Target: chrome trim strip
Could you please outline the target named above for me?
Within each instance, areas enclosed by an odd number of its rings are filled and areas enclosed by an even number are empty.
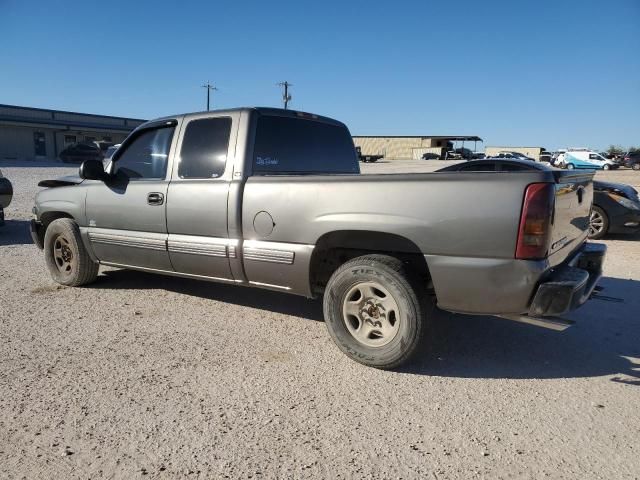
[[[216,244],[208,244],[188,242],[177,242],[170,239],[168,242],[168,249],[170,253],[179,253],[208,256],[221,257],[227,257],[227,249],[226,245]]]
[[[101,244],[114,245],[162,251],[166,251],[166,240],[163,239],[149,238],[132,235],[128,235],[104,233],[89,231],[88,236],[91,242]]]
[[[249,281],[250,284],[263,287],[275,288],[280,289],[287,290],[291,290],[291,287],[277,285],[265,283],[261,282]]]
[[[169,234],[168,241],[168,249],[170,253],[178,253],[218,257],[226,257],[235,258],[236,254],[236,246],[238,243],[238,239],[230,239],[218,237],[195,236],[178,234]]]
[[[243,255],[245,260],[259,261],[264,262],[293,265],[295,258],[295,252],[301,253],[306,249],[313,250],[315,245],[299,244],[293,244],[289,243],[251,240],[248,240],[243,243]]]
[[[245,247],[243,250],[244,260],[252,260],[272,263],[287,264],[293,264],[295,254],[291,251],[284,251],[269,249]]]
[[[127,269],[138,270],[147,272],[165,274],[179,277],[199,279],[223,282],[240,284],[245,283],[241,280],[238,280],[225,278],[183,273],[182,272],[170,271],[130,265],[110,262],[100,262],[101,265]]]

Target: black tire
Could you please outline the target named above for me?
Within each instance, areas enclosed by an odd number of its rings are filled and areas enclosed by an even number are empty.
[[[79,286],[91,283],[95,280],[98,274],[99,265],[92,261],[82,241],[78,225],[70,218],[61,218],[50,223],[46,229],[44,241],[45,259],[48,270],[52,277],[56,282],[66,286]]]
[[[640,171],[640,163],[634,163],[631,167],[632,169],[636,171]]]
[[[611,166],[610,168],[610,165],[606,164],[603,166],[603,170],[610,170]]]
[[[592,210],[590,216],[590,221],[588,239],[600,239],[604,237],[608,232],[609,228],[609,220],[607,215],[605,211],[600,207],[596,205],[592,205]]]
[[[354,360],[365,365],[382,369],[389,369],[397,367],[409,361],[418,351],[427,327],[425,294],[417,295],[417,284],[405,270],[401,261],[393,257],[382,255],[365,255],[354,259],[340,266],[332,275],[325,290],[323,306],[325,319],[329,333],[336,344],[345,354]],[[377,290],[375,296],[369,299],[359,290],[363,286]],[[368,336],[361,341],[348,329],[364,331],[370,329]],[[348,305],[353,305],[360,311],[359,316],[345,314]],[[347,297],[355,290],[362,295],[353,302]],[[396,308],[384,308],[385,302],[395,303]],[[381,332],[386,329],[393,332],[386,339]],[[378,341],[387,343],[375,345]],[[367,308],[370,301],[374,304]],[[380,331],[374,331],[379,327]]]

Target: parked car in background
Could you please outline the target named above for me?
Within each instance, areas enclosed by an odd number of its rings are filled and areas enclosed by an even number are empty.
[[[552,164],[551,159],[552,161],[552,153],[547,151],[542,151],[539,156],[539,161],[542,162],[548,162],[546,163]]]
[[[499,151],[498,154],[491,158],[519,159],[522,160],[534,161],[536,160],[523,154],[519,152],[513,151]]]
[[[594,198],[590,220],[589,239],[599,239],[608,234],[616,234],[635,233],[640,231],[640,199],[636,190],[632,186],[624,184],[598,181],[594,181]]]
[[[500,179],[497,175],[441,173],[362,175],[351,135],[344,124],[320,115],[270,108],[250,108],[179,115],[143,123],[130,134],[113,157],[107,172],[100,161],[86,160],[79,169],[79,177],[40,181],[31,223],[32,239],[43,250],[47,267],[55,282],[76,287],[96,280],[100,264],[267,289],[323,299],[325,323],[335,343],[350,358],[381,369],[399,366],[422,348],[433,301],[444,310],[480,314],[492,314],[517,321],[563,330],[571,324],[559,317],[587,301],[601,276],[606,246],[586,242],[594,173],[530,169]]]
[[[623,162],[625,167],[631,168],[636,171],[640,171],[640,151],[633,151],[635,152],[630,152],[626,154],[623,158]]]
[[[8,207],[11,202],[13,194],[13,190],[11,182],[3,176],[2,172],[0,170],[0,226],[4,225],[4,208]]]
[[[77,143],[71,145],[60,152],[59,156],[64,163],[81,163],[87,160],[97,160],[101,161],[103,159],[104,155],[103,151],[98,146],[93,143]]]
[[[486,158],[486,156],[484,152],[473,152],[472,159],[482,159]]]
[[[438,154],[430,152],[427,152],[422,155],[422,160],[438,160],[441,158]]]
[[[575,169],[599,169],[606,170],[615,169],[620,166],[612,160],[603,158],[598,152],[586,150],[573,151],[569,149],[562,157],[562,165],[556,165],[570,170]]]
[[[567,150],[561,149],[560,150],[552,152],[550,163],[553,166],[560,168],[560,164],[563,159],[566,152],[566,151]]]
[[[603,182],[595,180],[593,184],[594,194],[589,223],[589,239],[599,239],[608,234],[633,233],[640,231],[640,199],[637,192],[632,186],[618,183]],[[458,171],[463,172],[508,172],[532,170],[555,170],[539,162],[525,161],[513,159],[486,159],[448,166],[437,171],[440,172]]]
[[[467,148],[462,147],[456,148],[445,152],[445,159],[451,159],[449,160],[457,159],[461,159],[470,160],[473,158],[474,152]]]
[[[356,153],[358,157],[358,160],[365,163],[374,163],[383,158],[384,158],[384,155],[378,154],[362,154],[360,146],[356,146],[355,149],[356,149]]]

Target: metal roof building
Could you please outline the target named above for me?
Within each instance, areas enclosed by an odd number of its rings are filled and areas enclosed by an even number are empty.
[[[16,159],[21,160],[44,159],[54,160],[64,148],[73,143],[101,140],[119,143],[136,127],[146,120],[138,119],[27,107],[0,104],[0,159]]]

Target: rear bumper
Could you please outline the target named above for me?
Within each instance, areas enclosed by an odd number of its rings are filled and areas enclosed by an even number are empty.
[[[601,274],[606,248],[603,244],[585,243],[561,264],[552,267],[547,259],[534,261],[510,259],[502,259],[424,255],[432,278],[439,308],[457,313],[506,316],[520,315],[557,316],[581,305],[587,300]]]
[[[569,261],[552,270],[549,274],[538,286],[533,297],[528,314],[534,317],[560,316],[583,305],[589,298],[602,275],[602,269],[606,252],[606,246],[602,244],[586,243]]]

